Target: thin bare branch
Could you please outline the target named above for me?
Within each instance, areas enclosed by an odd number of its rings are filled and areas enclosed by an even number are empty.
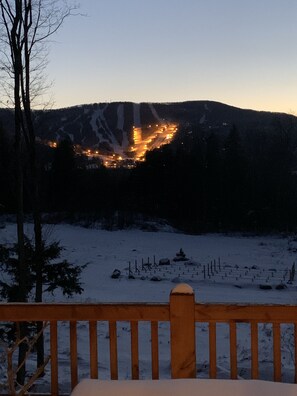
[[[22,388],[17,394],[18,396],[22,396],[26,394],[29,389],[31,388],[34,383],[40,376],[44,371],[45,367],[46,367],[50,360],[50,356],[47,356],[45,359],[44,363],[39,367],[38,368],[35,373],[31,376],[29,380]]]
[[[50,41],[50,37],[56,33],[63,24],[66,18],[73,15],[78,15],[79,6],[71,0],[71,3],[66,0],[23,0],[23,6],[20,20],[16,21],[16,17],[17,11],[14,0],[0,0],[0,50],[2,54],[0,57],[2,72],[6,72],[7,78],[12,79],[16,78],[14,72],[17,60],[16,53],[20,52],[22,55],[27,53],[28,57],[27,63],[24,56],[20,65],[25,68],[22,72],[24,78],[28,78],[26,86],[30,85],[30,105],[37,106],[38,98],[38,92],[33,92],[37,87],[40,91],[42,97],[51,84],[46,83],[45,75],[41,76],[40,69],[44,73],[47,66],[47,45]],[[25,88],[23,92],[26,96],[28,99],[28,92]],[[2,88],[3,94],[7,97],[7,92]],[[1,98],[0,101],[5,103],[5,98]],[[38,85],[34,82],[40,78]],[[8,65],[2,67],[3,62]],[[43,79],[44,89],[41,83]],[[11,67],[7,67],[10,62]],[[4,84],[2,78],[1,85]]]
[[[49,322],[45,322],[41,330],[29,341],[27,337],[26,336],[23,342],[26,342],[28,346],[28,349],[25,356],[25,359],[19,367],[18,367],[16,372],[18,372],[25,363],[25,362],[28,358],[37,341],[43,333],[45,329],[45,328],[49,326]],[[16,346],[18,347],[21,342]]]
[[[46,357],[44,362],[35,372],[30,378],[27,383],[22,386],[19,392],[16,391],[15,385],[15,381],[16,375],[20,369],[24,366],[31,352],[40,336],[44,333],[45,328],[48,327],[49,323],[45,322],[41,330],[29,341],[27,337],[23,337],[22,339],[17,339],[11,348],[6,348],[7,360],[7,371],[8,385],[11,395],[20,396],[24,396],[34,383],[44,371],[45,368],[50,360],[50,356]],[[13,364],[13,355],[20,345],[25,342],[29,346],[28,350],[22,363],[14,371]]]

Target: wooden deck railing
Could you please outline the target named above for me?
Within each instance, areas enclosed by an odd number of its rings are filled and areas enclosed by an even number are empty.
[[[50,321],[51,395],[59,395],[58,322],[69,322],[71,389],[79,382],[78,367],[78,351],[77,346],[79,331],[76,324],[81,321],[87,321],[89,325],[89,356],[90,378],[98,378],[98,345],[97,324],[101,321],[108,321],[109,337],[109,347],[110,379],[118,380],[118,364],[117,321],[130,322],[131,340],[131,379],[139,379],[139,322],[150,322],[151,354],[151,367],[152,379],[159,379],[159,322],[170,322],[170,352],[171,378],[196,378],[196,331],[195,326],[197,322],[208,323],[209,361],[209,378],[217,378],[217,323],[226,323],[229,327],[230,361],[230,377],[235,380],[238,376],[237,359],[237,323],[249,323],[251,335],[251,379],[257,379],[259,375],[259,366],[258,323],[271,323],[273,330],[273,349],[274,381],[281,381],[282,377],[281,368],[281,323],[289,323],[294,325],[295,369],[295,382],[297,382],[296,360],[297,356],[297,306],[224,304],[201,304],[195,303],[195,297],[192,289],[186,285],[179,285],[171,292],[169,304],[28,304],[0,304],[0,322],[33,321]]]

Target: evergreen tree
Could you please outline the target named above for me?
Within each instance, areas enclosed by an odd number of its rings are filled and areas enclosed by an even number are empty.
[[[61,290],[63,294],[70,297],[76,294],[81,294],[83,290],[80,278],[82,271],[87,265],[75,265],[66,260],[61,260],[61,255],[63,248],[58,241],[47,243],[43,240],[42,247],[42,294],[47,293],[54,294],[56,290]],[[2,301],[11,302],[15,302],[19,301],[18,297],[19,277],[17,253],[19,245],[15,244],[10,246],[6,245],[0,245],[0,269],[3,276],[0,282],[0,296]],[[34,290],[37,280],[38,274],[38,270],[36,262],[36,251],[33,243],[29,238],[25,237],[25,261],[27,269],[25,283],[25,296],[27,301],[35,301]]]
[[[296,178],[292,172],[296,150],[296,144],[293,139],[292,130],[290,129],[286,129],[280,125],[271,136],[270,150],[269,154],[270,158],[269,165],[270,170],[267,182],[270,184],[272,193],[271,206],[272,215],[278,228],[282,228],[286,230],[291,230],[294,222],[296,225],[296,203],[294,197],[296,197]]]
[[[77,167],[76,169],[75,154],[72,143],[68,138],[60,142],[55,150],[51,174],[52,178],[51,180],[53,196],[53,201],[54,209],[59,210],[63,210],[64,208],[73,209],[76,197]]]
[[[220,223],[220,219],[222,208],[221,209],[222,189],[222,166],[221,149],[220,144],[216,135],[213,133],[207,138],[206,145],[205,173],[206,195],[206,202],[207,222],[213,227],[217,230]]]
[[[13,152],[12,143],[1,124],[0,122],[0,187],[1,185],[0,202],[3,210],[8,211],[15,210],[15,200],[13,192],[14,191],[13,182],[14,176],[13,172],[12,153]]]
[[[243,220],[247,213],[246,202],[246,163],[239,133],[235,125],[230,129],[230,132],[225,141],[223,162],[222,197],[224,211],[225,217],[224,222],[227,227],[236,228],[242,226]]]

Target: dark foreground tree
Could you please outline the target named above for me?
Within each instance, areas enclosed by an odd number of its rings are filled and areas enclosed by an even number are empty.
[[[38,164],[36,153],[35,128],[32,108],[34,100],[42,96],[46,87],[44,83],[44,71],[46,64],[46,42],[61,26],[66,17],[70,15],[73,8],[69,6],[67,0],[0,0],[0,39],[1,65],[0,70],[6,74],[6,79],[2,79],[5,92],[9,100],[13,103],[15,115],[15,148],[17,188],[16,192],[18,204],[17,216],[18,230],[18,271],[19,291],[18,301],[26,302],[26,265],[24,257],[24,231],[23,226],[24,220],[23,197],[24,169],[23,154],[25,146],[29,164],[30,186],[34,223],[34,242],[36,273],[35,286],[35,302],[42,302],[42,283],[43,261],[42,256],[43,242],[41,221]],[[43,343],[42,338],[38,347],[38,364],[43,363]],[[17,378],[23,383],[24,367]],[[20,359],[25,355],[22,351]],[[39,324],[40,329],[43,324]]]
[[[74,294],[81,294],[83,290],[80,278],[82,271],[86,265],[75,265],[65,260],[61,260],[60,256],[63,249],[58,242],[47,243],[43,242],[42,245],[42,294],[46,293],[54,294],[56,290],[61,290],[63,294],[70,297]],[[2,279],[0,282],[0,298],[5,301],[12,302],[18,301],[18,289],[20,281],[19,277],[17,253],[18,251],[18,244],[10,246],[0,245],[0,270],[2,274]],[[34,245],[31,240],[25,237],[24,255],[27,271],[25,295],[27,301],[31,299],[38,275],[38,269],[36,263],[36,253]],[[13,342],[19,342],[23,338],[20,330],[19,323],[12,326],[0,328],[0,338],[10,344]],[[34,336],[36,338],[36,348],[45,325],[42,322],[42,330],[39,329],[39,322],[35,323],[26,323],[26,341],[19,343],[27,347],[30,342],[30,338]],[[44,368],[44,364],[41,364],[37,367],[43,369],[38,372],[42,373]],[[34,335],[38,333],[38,338]]]
[[[42,276],[42,294],[47,293],[53,294],[59,288],[64,295],[71,297],[75,294],[81,294],[83,290],[80,278],[82,271],[87,265],[75,265],[66,260],[61,260],[61,255],[63,248],[58,241],[47,243],[43,241],[42,246],[42,257],[43,261]],[[14,302],[18,301],[18,286],[19,282],[18,261],[17,257],[18,245],[16,244],[10,246],[0,245],[0,268],[3,278],[0,282],[0,297],[8,302]],[[29,238],[25,237],[25,259],[28,275],[26,285],[26,298],[29,300],[35,284],[37,275],[37,268],[35,256],[36,254],[34,244]]]

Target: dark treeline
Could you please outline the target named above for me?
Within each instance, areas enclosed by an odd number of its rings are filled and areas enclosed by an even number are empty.
[[[296,167],[296,151],[297,143],[294,130],[291,126],[276,125],[273,131],[251,132],[241,134],[234,125],[226,136],[199,130],[191,126],[183,129],[172,146],[165,146],[159,151],[148,152],[146,162],[135,169],[130,180],[136,207],[142,211],[168,219],[173,225],[190,232],[242,230],[248,231],[295,230],[297,223],[297,177],[294,171]]]
[[[45,146],[39,146],[40,176],[43,211],[49,213],[62,213],[71,216],[77,214],[86,214],[104,222],[107,228],[130,226],[139,214],[154,218],[164,218],[174,226],[187,232],[224,231],[295,231],[297,227],[297,143],[295,128],[289,124],[285,126],[276,122],[273,130],[240,131],[234,126],[225,134],[202,130],[195,126],[188,125],[181,128],[174,142],[159,149],[147,153],[145,161],[132,170],[124,169],[107,169],[102,166],[96,169],[91,169],[86,158],[76,156],[70,141],[63,141],[56,150]],[[0,201],[2,211],[15,212],[13,147],[2,128],[0,134],[0,176],[1,194]],[[30,209],[30,183],[25,191],[27,209]]]

